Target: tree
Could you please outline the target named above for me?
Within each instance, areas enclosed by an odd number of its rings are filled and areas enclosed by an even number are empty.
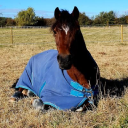
[[[107,12],[109,13],[105,12],[100,12],[100,14],[96,16],[96,18],[94,20],[94,24],[105,24],[109,23],[110,24],[114,24],[115,22],[116,16],[114,12],[112,11]]]
[[[113,11],[109,11],[107,15],[107,19],[109,23],[110,24],[114,24],[115,23],[116,15]]]
[[[50,26],[55,22],[55,18],[45,18],[46,26]]]
[[[88,18],[85,14],[86,13],[79,13],[79,19],[78,20],[80,25],[90,25],[92,23],[91,19]]]
[[[119,24],[126,24],[127,20],[126,22],[126,16],[125,15],[121,16],[118,20],[119,20]]]
[[[0,17],[0,26],[5,26],[6,24],[6,18],[4,17]]]
[[[46,24],[46,22],[44,18],[42,17],[37,17],[39,16],[35,17],[35,21],[36,21],[34,25],[37,26],[45,26]]]
[[[15,20],[11,19],[12,18],[7,18],[6,21],[6,26],[15,26],[16,24]]]
[[[126,22],[128,25],[128,15],[125,16]]]
[[[35,14],[34,9],[29,7],[26,11],[20,11],[17,15],[15,19],[16,22],[18,26],[28,26],[26,25],[30,26],[35,24]]]

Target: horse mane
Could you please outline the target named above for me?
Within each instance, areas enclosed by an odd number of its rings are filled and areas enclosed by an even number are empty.
[[[61,17],[60,15],[59,19],[56,20],[51,27],[52,32],[53,31],[55,27],[60,25],[64,23],[67,24],[72,24],[73,22],[73,20],[76,21],[72,18],[71,19],[71,15],[67,10],[63,10],[63,9],[59,12],[61,12]]]

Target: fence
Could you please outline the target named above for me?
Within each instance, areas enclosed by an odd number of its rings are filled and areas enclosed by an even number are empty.
[[[6,27],[0,28],[0,45],[15,44],[28,44],[35,43],[33,44],[44,43],[48,43],[55,42],[54,39],[52,32],[50,32],[50,27],[46,27],[36,26],[38,27],[30,26],[26,26],[24,27]],[[113,26],[95,27],[88,26],[84,27],[81,27],[81,30],[83,34],[84,40],[85,38],[86,43],[94,43],[96,42],[101,43],[105,43],[111,42],[109,43],[118,42],[124,43],[122,42],[128,42],[128,27],[123,25],[119,25],[121,26]]]

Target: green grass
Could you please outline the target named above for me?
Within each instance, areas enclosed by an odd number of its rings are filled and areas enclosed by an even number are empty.
[[[66,128],[64,127],[71,128],[123,128],[128,127],[128,87],[125,93],[122,97],[110,97],[109,95],[106,97],[101,97],[96,110],[84,112],[76,112],[51,110],[44,112],[38,111],[34,109],[31,104],[32,98],[26,98],[17,102],[13,104],[9,103],[8,101],[10,97],[14,92],[14,90],[10,89],[11,86],[22,73],[29,59],[34,55],[46,50],[51,49],[56,49],[55,43],[51,33],[47,36],[33,36],[42,33],[49,33],[49,28],[45,29],[13,29],[15,35],[25,35],[23,36],[17,36],[19,37],[14,36],[14,40],[15,44],[21,44],[19,45],[0,45],[0,127],[3,128],[62,128]],[[111,28],[81,28],[83,34],[85,39],[88,50],[89,50],[99,66],[101,74],[101,76],[109,80],[122,80],[121,82],[120,82],[122,86],[128,86],[128,78],[127,82],[124,82],[123,79],[128,77],[128,43],[127,41],[123,43],[116,41],[116,40],[121,38],[116,38],[116,36],[120,31],[119,27]],[[5,35],[9,34],[10,30],[8,29],[0,29],[0,35]],[[7,40],[0,38],[0,43],[6,44]],[[127,33],[126,28],[123,30]],[[113,40],[113,42],[110,41]]]

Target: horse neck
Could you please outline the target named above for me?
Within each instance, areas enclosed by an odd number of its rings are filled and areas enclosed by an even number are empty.
[[[88,50],[87,50],[85,42],[82,34],[81,31],[76,35],[76,39],[74,43],[75,45],[73,47],[73,51],[72,49],[74,57],[73,58],[73,64],[78,70],[82,70],[86,67],[84,66],[87,65],[88,61],[87,62],[88,58]]]
[[[86,56],[87,50],[85,42],[82,34],[80,30],[76,35],[74,42],[73,50],[74,48],[73,52],[75,56],[75,59],[80,59],[80,56]]]
[[[70,69],[68,70],[67,71],[67,72],[71,78],[75,81],[79,83],[83,86],[87,88],[89,88],[89,86],[88,81],[84,72],[85,72],[85,66],[87,59],[85,62],[85,60],[87,57],[87,49],[82,35],[81,30],[78,34],[77,36],[76,34],[76,39],[73,46],[71,47],[74,47],[74,50],[72,49],[74,57],[73,58],[73,63]]]

